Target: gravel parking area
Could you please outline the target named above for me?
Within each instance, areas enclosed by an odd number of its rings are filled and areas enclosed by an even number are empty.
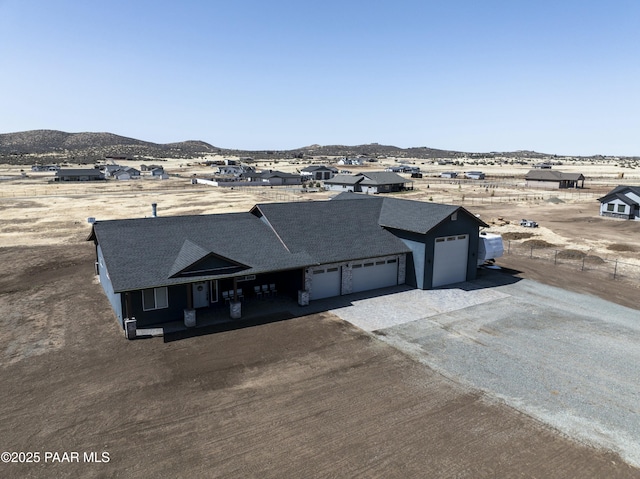
[[[354,302],[353,307],[334,310],[335,314],[369,331],[375,330],[382,339],[447,376],[482,390],[576,438],[590,444],[614,450],[632,464],[640,464],[640,311],[608,302],[597,297],[575,293],[526,279],[509,282],[501,272],[484,272],[481,278],[459,288],[428,291],[408,291],[395,295]],[[393,310],[401,310],[397,317],[408,321],[399,321],[388,312]]]

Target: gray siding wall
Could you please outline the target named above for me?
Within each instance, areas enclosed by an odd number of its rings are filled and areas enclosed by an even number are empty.
[[[456,221],[452,221],[450,216],[438,226],[425,235],[394,229],[389,230],[398,237],[412,250],[412,254],[407,258],[406,277],[406,283],[421,289],[431,289],[433,285],[433,264],[435,241],[437,237],[469,234],[469,248],[467,262],[467,280],[472,280],[476,278],[477,270],[477,254],[479,238],[479,226],[475,219],[459,210]]]
[[[107,297],[121,326],[124,327],[123,316],[123,310],[121,298],[121,294],[114,292],[113,288],[106,266],[100,246],[98,244],[97,249],[97,259],[99,267],[98,267],[100,282]]]
[[[168,308],[146,311],[143,310],[142,296],[142,290],[129,291],[132,314],[136,319],[138,328],[148,326],[154,324],[172,321],[182,321],[184,317],[184,309],[187,308],[187,288],[192,285],[181,285],[168,286]]]

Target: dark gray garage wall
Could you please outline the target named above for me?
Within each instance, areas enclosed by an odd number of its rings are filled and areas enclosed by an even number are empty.
[[[463,210],[459,210],[456,215],[456,220],[452,220],[450,216],[426,234],[421,234],[390,228],[386,228],[399,238],[412,250],[412,254],[407,258],[407,283],[420,289],[431,289],[433,284],[433,264],[435,241],[437,237],[469,234],[469,247],[467,261],[467,280],[472,280],[476,278],[477,262],[477,253],[479,237],[479,229],[478,220]]]

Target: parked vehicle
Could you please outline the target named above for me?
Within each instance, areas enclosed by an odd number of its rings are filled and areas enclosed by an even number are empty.
[[[538,227],[538,223],[532,220],[523,219],[520,221],[520,225],[524,227],[531,227],[533,228]]]
[[[477,266],[489,265],[495,263],[496,258],[503,256],[504,250],[503,241],[501,235],[483,232],[481,232],[479,236],[477,262]]]

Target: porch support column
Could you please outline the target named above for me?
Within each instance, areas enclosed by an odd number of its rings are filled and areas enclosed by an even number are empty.
[[[233,279],[233,294],[232,298],[230,302],[230,317],[233,319],[241,319],[241,303],[237,297],[237,279],[235,276]]]
[[[189,282],[187,285],[186,283],[187,303],[187,308],[192,310],[193,306],[193,291],[192,286]]]

